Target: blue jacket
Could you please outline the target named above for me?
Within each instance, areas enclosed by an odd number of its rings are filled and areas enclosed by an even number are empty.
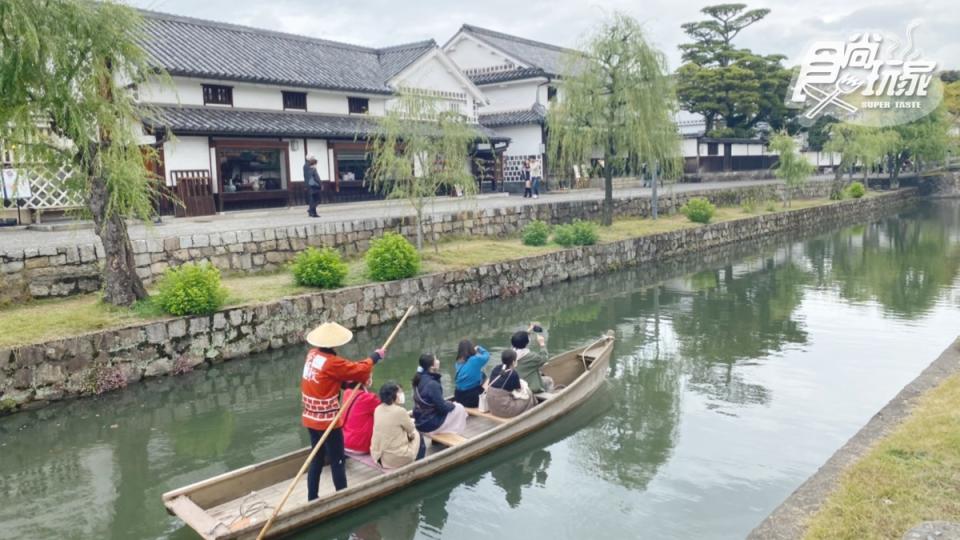
[[[490,353],[481,346],[477,345],[475,354],[464,361],[456,363],[456,389],[463,391],[473,389],[481,385],[484,378],[483,369],[490,359]]]
[[[445,420],[448,413],[454,409],[453,403],[445,400],[440,382],[440,374],[432,373],[422,373],[418,387],[414,389],[414,419],[417,430],[424,432],[432,432],[441,426]]]

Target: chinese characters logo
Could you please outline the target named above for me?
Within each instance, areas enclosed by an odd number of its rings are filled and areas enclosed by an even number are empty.
[[[908,27],[906,44],[895,37],[887,37],[875,32],[856,33],[846,41],[817,41],[807,52],[787,94],[786,103],[788,107],[802,109],[799,117],[802,124],[809,125],[825,114],[855,124],[874,126],[887,126],[909,122],[929,114],[942,100],[942,88],[935,74],[936,62],[922,57],[922,53],[914,47],[913,33],[918,25],[914,22]]]

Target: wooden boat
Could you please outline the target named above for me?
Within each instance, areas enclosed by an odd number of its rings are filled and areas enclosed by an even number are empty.
[[[346,468],[349,488],[335,492],[328,469],[321,477],[320,498],[311,502],[306,501],[306,477],[302,478],[270,529],[268,537],[281,536],[303,527],[320,523],[336,515],[371,502],[410,485],[472,460],[551,423],[587,400],[605,382],[614,341],[612,332],[589,344],[553,357],[543,370],[562,388],[550,394],[538,394],[539,405],[514,418],[504,419],[471,408],[465,433],[461,435],[442,434],[432,437],[425,458],[398,469],[381,469],[369,459],[348,458]],[[163,494],[163,501],[169,513],[176,515],[203,538],[211,540],[254,539],[309,453],[309,447],[276,458],[219,475]]]

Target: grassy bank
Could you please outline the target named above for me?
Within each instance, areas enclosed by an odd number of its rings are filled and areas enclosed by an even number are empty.
[[[943,520],[960,522],[960,375],[954,375],[923,396],[910,416],[895,430],[880,441],[858,462],[845,473],[837,490],[828,499],[821,510],[812,518],[806,535],[807,539],[834,539],[901,538],[907,530],[923,521]]]
[[[148,301],[131,309],[111,307],[99,301],[99,295],[84,295],[59,299],[42,300],[0,309],[0,328],[6,329],[0,336],[0,347],[11,347],[162,318],[166,316]],[[435,246],[424,246],[422,274],[462,269],[484,264],[542,254],[565,249],[557,244],[536,247],[523,245],[518,238],[450,238]],[[317,291],[296,285],[288,271],[266,274],[225,275],[223,282],[229,293],[227,306],[267,301],[281,297]],[[610,227],[601,227],[599,233],[601,244],[670,231],[703,226],[688,221],[683,215],[675,214],[657,219],[619,219]],[[718,208],[713,222],[728,221],[782,210],[778,204],[763,203],[754,208]],[[358,285],[370,282],[362,259],[350,259],[346,285]],[[834,203],[828,199],[793,200],[792,210]]]

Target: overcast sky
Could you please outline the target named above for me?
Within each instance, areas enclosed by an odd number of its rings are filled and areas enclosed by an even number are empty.
[[[363,45],[380,46],[433,38],[442,45],[464,22],[559,45],[574,47],[597,21],[617,10],[633,16],[645,25],[650,40],[667,53],[672,69],[680,63],[677,45],[687,40],[679,26],[684,22],[701,20],[700,8],[709,3],[683,0],[607,0],[599,2],[575,0],[203,0],[125,0],[135,6],[170,13],[265,28]],[[960,69],[960,8],[955,0],[895,1],[849,0],[843,3],[823,0],[765,0],[749,2],[748,7],[765,7],[773,10],[766,19],[746,30],[737,40],[739,45],[763,54],[780,53],[787,55],[791,64],[796,63],[812,41],[819,38],[845,39],[858,30],[875,30],[904,37],[907,24],[916,18],[923,22],[916,32],[916,41],[925,58],[936,61],[940,68]]]

